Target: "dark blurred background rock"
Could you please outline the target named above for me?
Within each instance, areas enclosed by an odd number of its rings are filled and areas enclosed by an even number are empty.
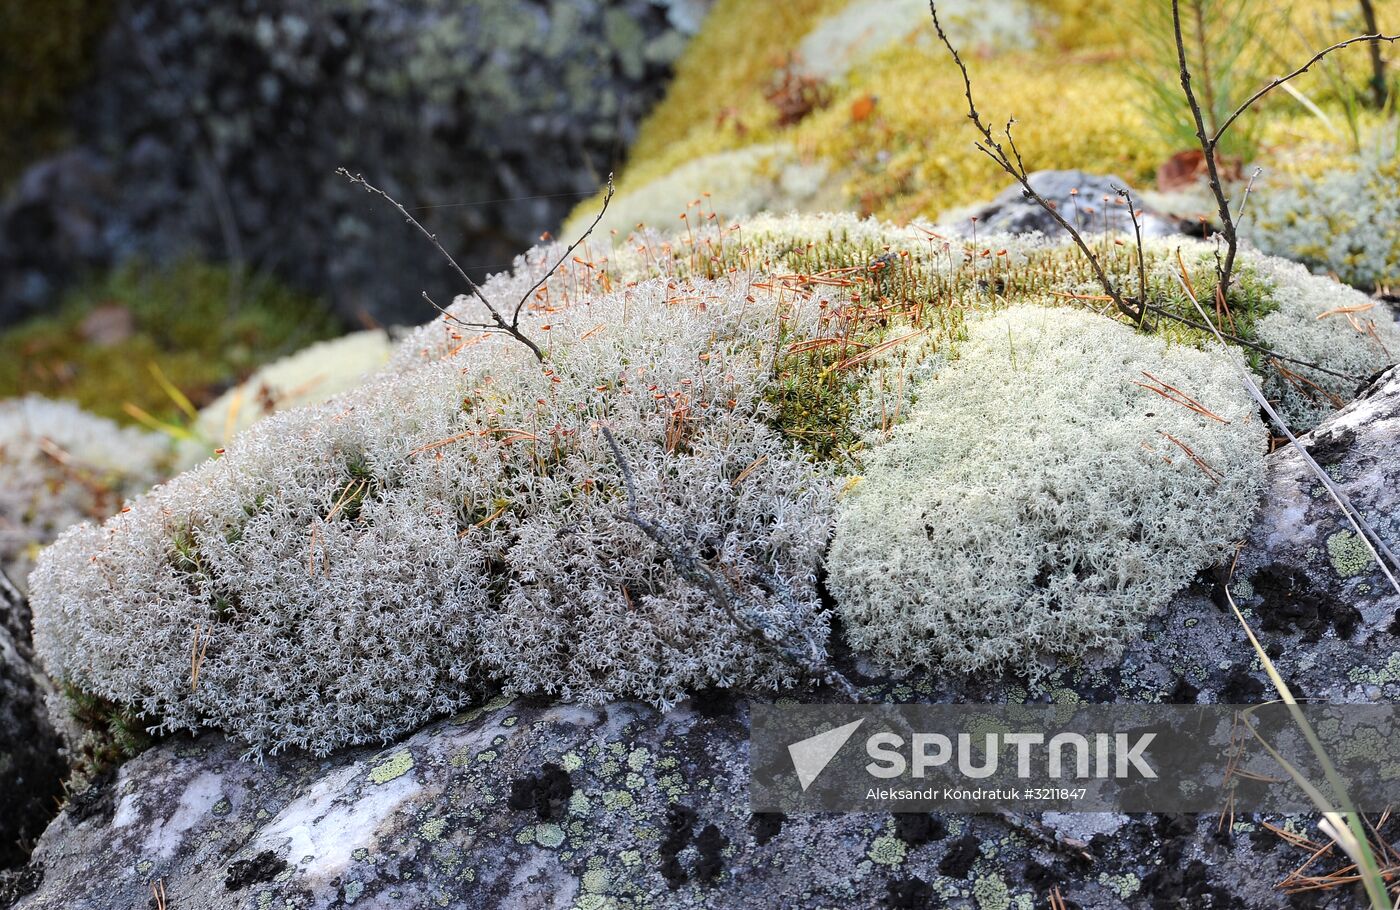
[[[434,251],[387,207],[334,175],[337,166],[364,173],[416,212],[475,276],[504,267],[604,179],[621,160],[645,112],[661,95],[672,65],[703,16],[710,0],[233,0],[193,3],[182,0],[9,0],[0,22],[0,111],[11,125],[0,145],[0,326],[53,307],[61,290],[84,275],[136,257],[159,263],[190,255],[259,269],[326,298],[348,321],[415,322],[432,315],[418,290],[448,298],[459,289]]]

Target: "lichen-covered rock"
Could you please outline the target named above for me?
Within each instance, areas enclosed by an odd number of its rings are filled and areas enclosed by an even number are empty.
[[[1242,605],[1254,607],[1265,630],[1302,634],[1311,641],[1329,632],[1343,639],[1370,640],[1387,631],[1400,633],[1400,597],[1365,544],[1296,449],[1289,447],[1273,455],[1263,508],[1234,571],[1235,591]],[[1400,368],[1393,368],[1368,387],[1354,403],[1300,439],[1310,455],[1330,475],[1393,554],[1400,551]]]
[[[1119,189],[1134,190],[1127,182],[1115,176],[1092,174],[1077,170],[1041,170],[1027,176],[1031,186],[1080,232],[1090,236],[1107,231],[1134,234],[1132,216],[1125,197],[1119,195]],[[943,227],[965,236],[995,233],[1019,234],[1038,233],[1057,239],[1068,239],[1068,233],[1042,206],[1026,197],[1020,184],[1012,184],[987,203],[944,214],[940,222]],[[1139,213],[1139,227],[1144,237],[1156,238],[1181,233],[1175,219],[1144,206],[1141,195],[1134,193],[1134,207]]]
[[[502,698],[378,748],[350,748],[322,761],[291,753],[252,763],[239,759],[244,747],[217,734],[173,738],[123,766],[114,779],[71,803],[40,840],[32,864],[13,878],[23,884],[18,910],[123,910],[148,904],[153,885],[163,888],[168,906],[191,910],[435,906],[451,908],[795,908],[940,906],[964,910],[1045,905],[1052,886],[1075,905],[1100,910],[1152,907],[1296,908],[1276,884],[1305,861],[1319,876],[1339,870],[1345,859],[1313,854],[1275,831],[1318,838],[1314,818],[1045,815],[1038,830],[989,816],[749,815],[746,703],[741,694],[710,690],[665,713],[629,701],[589,707]],[[1055,700],[1253,703],[1269,698],[1267,683],[1236,618],[1206,597],[1206,583],[1177,597],[1119,657],[1090,653],[1032,682],[923,673],[893,679],[860,660],[840,662],[868,698],[954,703]],[[1250,611],[1260,636],[1297,692],[1337,702],[1400,698],[1399,628],[1369,621],[1356,626],[1274,627],[1267,604]],[[1394,375],[1311,440],[1314,456],[1331,464],[1363,511],[1389,507],[1398,448]],[[1326,504],[1299,499],[1295,461],[1282,451],[1268,459],[1269,495],[1250,545],[1264,561],[1282,561],[1300,545],[1278,517],[1308,508],[1308,527],[1322,527]],[[1046,841],[1045,832],[1087,841],[1088,859]],[[1351,895],[1337,890],[1326,896],[1346,907]]]
[[[0,621],[0,870],[24,862],[29,849],[53,814],[66,767],[60,755],[61,741],[49,722],[45,702],[50,686],[32,665],[33,654],[24,638],[16,638],[6,623]],[[0,614],[13,615],[21,611],[21,595],[0,576]]]
[[[1023,458],[1056,465],[1059,478],[1098,478],[1153,515],[1016,523],[1024,492],[1007,460],[965,480],[968,490],[989,479],[990,534],[1035,531],[998,598],[1015,600],[1040,577],[1088,623],[1060,640],[1033,622],[1006,664],[1128,636],[1226,542],[1249,508],[1259,465],[1249,446],[1259,427],[1223,352],[1200,333],[1168,322],[1142,329],[1069,305],[1094,287],[1077,250],[1036,237],[978,237],[993,248],[941,239],[921,223],[906,228],[838,216],[757,219],[660,242],[644,232],[607,260],[578,257],[547,277],[563,248],[542,246],[484,284],[483,293],[509,311],[520,301],[521,330],[544,346],[544,362],[504,334],[480,332],[481,300],[460,296],[442,317],[408,335],[380,377],[318,406],[282,412],[249,429],[216,458],[158,488],[101,527],[76,527],[46,551],[33,577],[37,646],[56,679],[144,715],[163,729],[224,729],[264,752],[385,741],[476,700],[495,686],[595,703],[629,697],[662,706],[707,685],[784,687],[803,675],[752,634],[754,624],[820,654],[829,631],[818,580],[841,476],[889,468],[883,489],[896,503],[947,474],[938,465],[882,463],[880,442],[906,421],[985,450],[1036,422],[975,419],[944,427],[919,412],[918,398],[971,377],[965,398],[995,412],[997,383],[1024,369],[1059,420]],[[1325,337],[1321,362],[1368,363],[1370,337],[1346,335],[1316,316],[1359,292],[1247,256],[1232,318],[1246,332],[1266,313],[1305,338]],[[1084,327],[1074,370],[1056,342],[1004,350],[997,317],[1013,302],[1049,305],[1045,320]],[[1168,307],[1182,310],[1176,250],[1207,286],[1212,249],[1185,241],[1148,243],[1149,289]],[[884,557],[836,549],[826,567],[847,593],[874,587]],[[724,610],[685,560],[725,578],[738,612]],[[1105,539],[1138,533],[1149,524],[1131,564],[1106,557]],[[1211,436],[1209,419],[1173,395],[1197,396],[1233,429]],[[924,638],[931,618],[904,614],[890,634]],[[1203,504],[1205,522],[1172,519],[1181,497]],[[636,518],[663,524],[674,542],[663,545]],[[954,667],[960,646],[928,652]],[[1144,587],[1113,601],[1118,579]],[[604,440],[605,426],[617,436],[620,458]],[[1136,485],[1112,487],[1126,472]]]
[[[604,4],[580,0],[532,0],[464,5],[444,0],[335,0],[263,0],[194,10],[179,0],[144,0],[118,5],[93,61],[87,86],[72,102],[68,131],[80,145],[34,166],[0,209],[0,324],[49,304],[68,275],[142,254],[160,261],[190,251],[263,269],[328,297],[351,319],[368,312],[381,322],[414,322],[430,314],[416,292],[447,285],[449,272],[387,206],[372,206],[334,173],[340,165],[368,174],[394,191],[410,207],[436,207],[425,216],[469,266],[490,269],[553,228],[580,194],[593,192],[628,145],[707,4],[704,0],[634,0]]]
[[[609,908],[707,908],[737,910],[904,907],[997,908],[1044,906],[1052,886],[1078,906],[1103,910],[1143,906],[1142,900],[1176,898],[1166,906],[1264,908],[1291,906],[1272,886],[1308,855],[1242,815],[1220,833],[1216,818],[1117,815],[1045,817],[1043,833],[1088,842],[1088,860],[1052,846],[1034,828],[1014,827],[996,816],[852,814],[751,815],[748,808],[748,705],[713,693],[663,714],[634,702],[595,707],[494,702],[484,710],[435,724],[380,750],[356,748],[323,761],[281,755],[259,765],[240,760],[241,747],[216,734],[171,740],[125,765],[112,783],[64,813],[43,835],[28,874],[43,881],[15,910],[123,910],[146,905],[155,885],[172,909],[221,910],[442,907],[458,910]],[[1288,826],[1307,833],[1308,822],[1294,819]]]
[[[854,0],[817,22],[802,39],[795,52],[795,63],[801,72],[815,78],[834,81],[844,78],[854,67],[901,43],[931,43],[935,40],[930,26],[929,7],[923,0]],[[1019,0],[945,0],[939,3],[939,16],[955,43],[976,53],[1033,47],[1039,18],[1032,4]]]

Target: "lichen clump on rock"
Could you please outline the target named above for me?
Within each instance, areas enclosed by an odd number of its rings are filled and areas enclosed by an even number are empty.
[[[100,528],[77,527],[47,551],[34,578],[36,645],[56,678],[176,728],[222,727],[262,751],[386,740],[499,689],[586,701],[636,698],[664,706],[705,686],[772,690],[801,680],[804,668],[784,660],[773,640],[798,641],[820,657],[829,632],[816,581],[839,508],[842,529],[825,565],[853,639],[891,663],[936,662],[951,669],[997,666],[1028,670],[1035,654],[1112,644],[1222,552],[1252,504],[1264,437],[1226,352],[1198,332],[1164,320],[1142,331],[1072,302],[1094,288],[1075,250],[1037,238],[982,237],[988,248],[842,215],[706,224],[681,240],[635,235],[608,260],[579,257],[539,284],[563,248],[540,247],[483,288],[502,307],[526,297],[521,328],[546,351],[543,364],[507,336],[480,332],[481,304],[466,296],[405,339],[379,377],[323,404],[274,415],[238,436],[221,457],[167,483]],[[1267,318],[1310,338],[1322,309],[1365,298],[1345,287],[1308,300],[1311,278],[1249,254],[1232,308],[1239,331],[1261,337]],[[942,596],[994,606],[984,615],[908,596],[876,611],[869,594],[920,579],[949,587]],[[1177,310],[1174,245],[1148,245],[1150,291]],[[702,566],[731,591],[734,613],[677,561]],[[1212,251],[1183,241],[1183,258],[1205,285]],[[943,509],[942,543],[908,514]],[[856,473],[865,477],[845,501],[837,493]],[[1103,242],[1115,271],[1131,261]],[[661,545],[637,521],[666,529]],[[883,633],[910,643],[903,649],[876,641]],[[1161,396],[1133,383],[1168,382]]]
[[[1031,670],[1043,651],[1067,655],[1115,644],[1223,553],[1246,528],[1261,481],[1266,435],[1225,351],[1175,348],[1091,314],[1026,306],[976,324],[957,361],[928,383],[908,420],[867,458],[867,475],[843,500],[827,566],[852,645],[893,666],[938,665],[967,672],[1005,669]]]
[[[768,315],[744,300],[743,285],[701,284],[692,300],[673,299],[667,282],[654,281],[579,304],[531,329],[549,340],[552,357],[543,369],[519,346],[480,344],[449,358],[382,379],[324,405],[275,415],[244,433],[224,456],[175,479],[101,528],[75,528],[50,549],[35,577],[36,641],[53,675],[162,719],[166,728],[222,727],[264,750],[296,745],[322,753],[346,743],[388,739],[479,697],[488,684],[588,701],[632,697],[667,705],[689,689],[713,685],[778,686],[795,679],[794,669],[736,625],[627,517],[624,474],[597,430],[604,423],[616,434],[637,490],[639,511],[706,562],[718,566],[749,612],[781,631],[826,639],[814,578],[830,519],[829,479],[764,420],[762,364],[752,348]]]

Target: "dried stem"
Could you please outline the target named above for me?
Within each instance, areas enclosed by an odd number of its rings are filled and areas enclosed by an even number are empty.
[[[848,678],[830,664],[815,641],[803,631],[801,647],[793,642],[790,634],[777,629],[741,605],[742,598],[722,576],[712,570],[679,541],[674,532],[642,516],[639,511],[637,490],[631,469],[610,428],[602,425],[601,432],[623,477],[627,498],[626,518],[659,546],[684,578],[704,590],[721,609],[763,646],[776,649],[785,660],[839,689],[852,702],[862,702],[862,696]]]
[[[1400,39],[1400,34],[1388,35],[1375,33],[1352,37],[1332,45],[1318,52],[1303,65],[1284,76],[1276,77],[1256,92],[1230,114],[1209,140],[1213,147],[1218,144],[1226,131],[1244,112],[1274,89],[1308,71],[1314,65],[1331,53],[1357,43],[1371,43],[1372,47],[1379,48],[1379,42],[1392,43]]]
[[[941,25],[936,12],[936,0],[929,0],[930,12],[938,37],[949,51],[963,78],[970,119],[983,138],[975,145],[1021,186],[1023,195],[1041,207],[1066,231],[1088,260],[1097,280],[1118,310],[1139,323],[1144,315],[1144,308],[1123,296],[1108,276],[1100,262],[1079,231],[1049,202],[1032,187],[1022,157],[1010,132],[1015,118],[1008,121],[1003,133],[1011,150],[1009,154],[984,121],[976,108],[968,69]]]
[[[1115,191],[1126,201],[1135,235],[1139,286],[1139,306],[1140,314],[1145,308],[1148,300],[1147,281],[1147,273],[1140,218],[1130,191],[1128,187],[1114,187]]]
[[[520,329],[520,317],[531,296],[550,278],[584,240],[589,236],[605,214],[614,194],[614,186],[611,173],[607,181],[607,192],[599,213],[589,227],[521,298],[515,305],[509,319],[484,293],[481,288],[446,250],[437,237],[420,222],[400,203],[385,191],[370,183],[361,174],[352,174],[342,166],[337,173],[368,191],[380,196],[396,208],[410,224],[427,237],[462,279],[472,295],[484,305],[491,319],[489,323],[464,323],[435,302],[423,291],[423,298],[445,316],[460,324],[508,335],[526,346],[539,362],[543,363],[546,357],[540,347]]]
[[[1372,42],[1369,47],[1372,71],[1370,82],[1374,103],[1377,109],[1384,109],[1389,97],[1389,89],[1385,61],[1382,56],[1379,42]],[[1360,0],[1363,20],[1367,32],[1371,34],[1379,34],[1375,10],[1372,0]]]
[[[1188,61],[1181,19],[1180,0],[1172,0],[1173,29],[1178,58],[1180,82],[1195,124],[1197,136],[1207,169],[1208,183],[1217,205],[1221,236],[1225,242],[1225,255],[1217,261],[1217,295],[1220,300],[1228,299],[1238,248],[1237,219],[1231,214],[1229,202],[1219,171],[1217,156],[1219,144],[1230,126],[1251,107],[1273,90],[1302,74],[1331,53],[1356,43],[1368,42],[1375,48],[1380,41],[1393,42],[1400,39],[1400,35],[1373,34],[1356,36],[1334,44],[1313,55],[1306,63],[1289,73],[1271,80],[1242,103],[1218,125],[1208,129],[1202,109],[1192,85],[1192,75]]]

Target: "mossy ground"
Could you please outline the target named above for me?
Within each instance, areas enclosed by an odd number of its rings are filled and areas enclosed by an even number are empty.
[[[668,95],[645,122],[618,185],[621,192],[629,192],[700,156],[760,143],[789,142],[803,155],[830,163],[855,211],[897,221],[935,216],[954,207],[987,199],[1005,186],[1009,179],[973,147],[960,76],[943,48],[931,40],[905,41],[855,66],[847,76],[823,87],[830,103],[791,123],[766,96],[807,32],[845,4],[839,0],[756,3],[720,0],[682,59]],[[1041,24],[1035,50],[994,53],[985,49],[966,49],[982,116],[996,124],[1015,116],[1017,141],[1030,169],[1074,168],[1118,175],[1141,186],[1151,184],[1157,167],[1174,151],[1148,123],[1134,72],[1145,55],[1140,0],[1112,4],[1099,0],[1035,0]],[[1330,0],[1300,0],[1278,14],[1264,60],[1269,73],[1292,68],[1313,50],[1360,30],[1354,5]],[[1260,138],[1265,156],[1288,150],[1289,168],[1316,169],[1344,144],[1338,116],[1330,126],[1281,93],[1250,116],[1262,118]],[[1296,86],[1323,109],[1335,112],[1341,107],[1340,84],[1365,85],[1365,53],[1335,55],[1336,78],[1308,75]],[[596,199],[581,204],[574,218],[596,211]]]
[[[258,366],[336,333],[337,323],[320,303],[262,278],[243,277],[231,268],[189,261],[157,269],[137,263],[125,266],[70,293],[54,314],[25,322],[0,334],[0,348],[8,353],[0,364],[0,399],[30,393],[73,400],[93,413],[130,423],[129,404],[162,420],[178,416],[180,408],[152,371],[152,365],[197,406],[207,403],[230,384],[245,377]],[[130,335],[106,345],[94,339],[88,319],[99,307],[130,323]]]

